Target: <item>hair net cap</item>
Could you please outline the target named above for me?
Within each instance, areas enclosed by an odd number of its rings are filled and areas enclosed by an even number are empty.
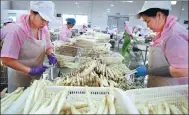
[[[76,20],[73,18],[68,18],[65,20],[73,25],[77,24],[76,23]]]

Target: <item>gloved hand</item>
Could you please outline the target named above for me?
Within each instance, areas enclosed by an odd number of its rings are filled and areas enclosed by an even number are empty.
[[[41,75],[44,71],[45,73],[45,70],[49,67],[42,65],[35,67],[30,69],[30,72],[27,74],[34,75]]]
[[[49,64],[51,65],[52,64],[56,64],[57,60],[54,54],[52,52],[51,54],[47,56],[49,60]]]
[[[141,77],[139,76],[145,77],[147,74],[147,68],[144,66],[140,66],[136,68],[137,73],[136,71],[136,77]]]

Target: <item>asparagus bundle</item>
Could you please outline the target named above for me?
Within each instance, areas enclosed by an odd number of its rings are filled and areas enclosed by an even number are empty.
[[[94,60],[89,62],[88,62],[84,65],[74,71],[73,71],[70,73],[64,74],[60,77],[62,78],[57,79],[55,82],[56,85],[73,86],[83,86],[87,85],[88,86],[103,87],[107,87],[111,86],[114,87],[118,87],[118,83],[121,83],[125,79],[122,73],[121,72],[110,69],[110,67],[108,67],[104,64],[100,63],[100,61]]]
[[[17,88],[14,92],[11,93],[7,96],[1,99],[1,114],[4,114],[5,112],[16,100],[23,92],[24,87],[23,89],[23,87],[21,87]]]
[[[184,106],[186,105],[175,106],[177,105],[171,104],[170,104],[166,101],[161,101],[156,104],[152,104],[154,105],[148,103],[144,104],[142,108],[141,107],[139,108],[138,109],[141,114],[188,114],[188,109]]]

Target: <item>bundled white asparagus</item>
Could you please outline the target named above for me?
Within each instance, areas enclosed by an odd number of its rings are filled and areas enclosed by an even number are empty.
[[[106,103],[105,108],[102,114],[108,114],[108,105]]]
[[[72,104],[71,107],[71,113],[74,114],[81,114],[81,112],[76,109]]]
[[[62,86],[84,86],[86,85],[92,87],[115,87],[120,88],[124,90],[140,88],[144,88],[144,85],[138,85],[141,84],[143,83],[141,82],[138,84],[138,81],[135,85],[135,81],[134,83],[129,82],[125,77],[125,72],[131,71],[125,66],[126,65],[120,64],[116,66],[120,66],[120,69],[117,67],[116,69],[114,64],[112,65],[106,66],[108,65],[104,64],[97,60],[92,60],[88,62],[87,62],[79,68],[74,70],[69,73],[62,73],[62,75],[54,81],[54,84]],[[126,68],[125,71],[123,69],[121,70],[122,67],[121,66],[123,66],[123,68]]]
[[[94,100],[92,100],[87,87],[85,89],[86,96],[87,94],[87,99],[89,106],[90,112],[89,110],[87,114],[96,114],[97,113],[97,109],[93,101]]]
[[[104,97],[103,98],[100,104],[99,108],[97,112],[97,114],[102,114],[105,109],[107,101],[107,97],[106,96]]]
[[[144,105],[144,110],[143,108],[144,114],[149,114],[149,110],[147,105]]]
[[[42,110],[48,106],[50,104],[51,100],[52,99],[45,99],[41,105],[41,107],[37,110],[36,111],[34,114],[39,114],[41,110]]]
[[[39,112],[36,114],[52,114],[54,109],[56,108],[58,101],[61,95],[61,92],[60,92],[54,97],[53,97],[50,103],[50,105],[49,105],[43,109],[37,111]]]
[[[179,107],[175,106],[177,105],[169,104],[165,101],[161,102],[161,100],[159,103],[151,105],[152,104],[147,103],[144,105],[143,105],[142,109],[141,107],[139,108],[138,109],[141,114],[188,114],[188,110],[186,109],[184,105],[180,105]]]
[[[148,105],[149,111],[150,114],[154,114],[158,113],[154,106],[150,105]]]
[[[61,92],[61,96],[58,102],[58,104],[56,108],[54,109],[53,114],[59,114],[61,112],[61,108],[62,109],[64,104],[66,100],[66,96],[68,95],[68,89],[67,89],[63,92]]]
[[[40,95],[39,98],[35,100],[35,103],[33,107],[30,112],[30,114],[34,114],[43,102],[44,102],[45,94],[44,90],[43,89],[40,91]]]
[[[170,105],[170,109],[173,115],[174,114],[182,114],[182,112],[174,105]]]
[[[165,113],[164,111],[165,114],[170,114],[170,111],[168,103],[165,101],[163,103]]]
[[[103,97],[100,103],[100,106],[99,107],[94,105],[94,103],[90,97],[90,95],[87,89],[87,88],[86,86],[86,91],[87,99],[89,104],[90,112],[89,110],[88,114],[116,114],[115,102],[115,98],[113,94],[113,90],[114,89],[110,88],[110,94],[105,96],[106,97]]]
[[[188,114],[188,110],[182,105],[181,104],[180,110],[181,110],[183,114]]]
[[[67,94],[68,96],[68,91],[67,89],[62,92],[58,92],[58,94],[57,94],[53,97],[52,97],[49,99],[45,99],[42,101],[38,103],[41,107],[37,107],[33,110],[33,107],[32,110],[34,111],[30,112],[32,114],[57,114],[61,113],[61,109],[62,109],[66,99]],[[36,106],[38,106],[37,103]],[[42,91],[43,93],[43,90]]]
[[[21,114],[24,108],[26,100],[29,94],[31,87],[29,87],[25,90],[24,91],[14,103],[6,110],[5,114]]]
[[[79,102],[79,103],[76,102],[72,104],[76,109],[79,109],[88,107],[88,104],[84,102],[83,103]],[[71,104],[66,101],[65,102],[63,106],[62,111],[66,112],[64,111],[70,111],[71,109]]]
[[[35,80],[31,87],[31,91],[26,101],[25,107],[23,113],[24,114],[28,114],[33,106],[34,98],[33,99],[35,91],[38,83],[37,80]]]
[[[24,114],[34,113],[38,108],[42,102],[41,102],[44,97],[44,93],[43,89],[45,85],[46,86],[52,85],[52,81],[51,83],[50,81],[41,79],[42,80],[36,80],[31,84],[30,89],[27,90],[31,90],[30,91],[27,96],[26,98],[27,98],[24,104],[25,104],[23,111]],[[26,89],[24,92],[27,91]],[[25,100],[25,97],[24,98]]]
[[[116,114],[115,103],[115,97],[112,95],[108,95],[107,98],[107,102],[109,106],[108,105],[109,109],[109,114]]]
[[[6,110],[10,107],[13,102],[14,104],[14,102],[23,92],[24,91],[20,91],[20,92],[16,94],[8,101],[4,103],[3,104],[3,105],[1,109],[1,113],[4,113],[5,111]],[[6,104],[5,105],[5,103],[6,103]]]
[[[117,70],[115,71],[119,74],[124,74],[129,72],[132,71],[128,69],[130,68],[127,68],[125,64],[121,63],[117,64],[111,64],[107,66],[112,70]]]
[[[54,81],[56,85],[71,86],[84,86],[86,85],[91,87],[95,86],[96,87],[108,87],[110,86],[115,87],[119,87],[121,83],[122,84],[125,84],[125,79],[122,73],[116,71],[111,69],[104,64],[103,64],[98,61],[95,60],[88,62],[84,65],[74,71],[70,72],[72,73],[63,74],[62,77]]]
[[[105,95],[102,99],[99,107],[97,104],[95,99],[94,101],[87,87],[85,89],[86,96],[83,97],[87,98],[87,103],[85,102],[74,102],[70,103],[67,99],[68,91],[68,89],[66,89],[54,95],[55,96],[46,97],[46,88],[42,87],[44,85],[42,80],[35,80],[32,85],[28,88],[22,93],[23,88],[19,88],[10,95],[1,100],[3,103],[1,104],[6,104],[10,105],[10,109],[5,106],[2,107],[1,110],[2,113],[11,114],[17,113],[20,114],[24,113],[33,114],[58,114],[62,113],[67,114],[110,114],[116,114],[115,103],[115,98],[113,94],[113,90],[111,90],[109,95]],[[7,99],[14,97],[18,98],[13,104]],[[35,93],[38,93],[37,99],[35,101]],[[39,86],[41,88],[40,92],[37,91]],[[15,109],[13,108],[17,108],[17,110]],[[15,99],[16,98],[12,99],[15,100]],[[42,84],[43,84],[43,85],[39,85]],[[14,94],[15,96],[12,95]],[[20,96],[19,98],[17,97]],[[17,106],[19,107],[14,107]],[[6,112],[4,111],[7,110]]]
[[[1,98],[3,98],[4,97],[7,90],[7,88],[4,88],[1,93]]]
[[[182,96],[181,99],[182,102],[184,107],[188,110],[188,102],[184,96]]]
[[[23,92],[24,87],[23,89],[23,87],[20,87],[18,88],[13,92],[6,97],[5,96],[2,100],[1,98],[1,114],[4,114],[8,108],[12,105]]]
[[[4,102],[13,95],[21,91],[22,89],[23,91],[23,87],[20,87],[18,88],[13,92],[7,96],[5,98],[1,99],[1,104]]]
[[[85,92],[87,100],[88,105],[84,102],[77,103],[75,102],[71,104],[68,102],[67,101],[65,102],[61,112],[59,113],[64,113],[64,114],[68,113],[75,114],[116,114],[115,102],[115,98],[113,94],[113,89],[112,92],[110,90],[110,94],[103,97],[102,98],[99,104],[101,105],[99,105],[96,103],[94,101],[91,97],[89,90],[88,92],[88,87],[85,87]]]

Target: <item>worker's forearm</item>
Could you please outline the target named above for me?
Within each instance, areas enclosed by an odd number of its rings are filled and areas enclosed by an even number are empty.
[[[170,71],[169,70],[169,66],[166,66],[157,68],[149,69],[148,68],[147,74],[149,75],[156,76],[167,77],[171,77]]]
[[[19,62],[18,61],[18,60],[10,58],[4,57],[2,58],[0,59],[2,59],[2,63],[7,66],[18,71],[24,72],[25,73],[29,73],[30,72],[30,68],[26,66],[25,66]]]
[[[53,48],[48,48],[46,51],[46,55],[51,55],[49,54],[53,53]]]
[[[174,78],[187,77],[188,75],[188,69],[183,69],[179,68],[181,69],[175,68],[174,68],[171,66],[165,66],[163,67],[151,69],[148,69],[148,75],[156,76],[167,77],[176,77]]]
[[[188,77],[188,68],[175,68],[171,66],[168,68],[170,69],[170,73],[173,77],[177,78],[184,77]]]

